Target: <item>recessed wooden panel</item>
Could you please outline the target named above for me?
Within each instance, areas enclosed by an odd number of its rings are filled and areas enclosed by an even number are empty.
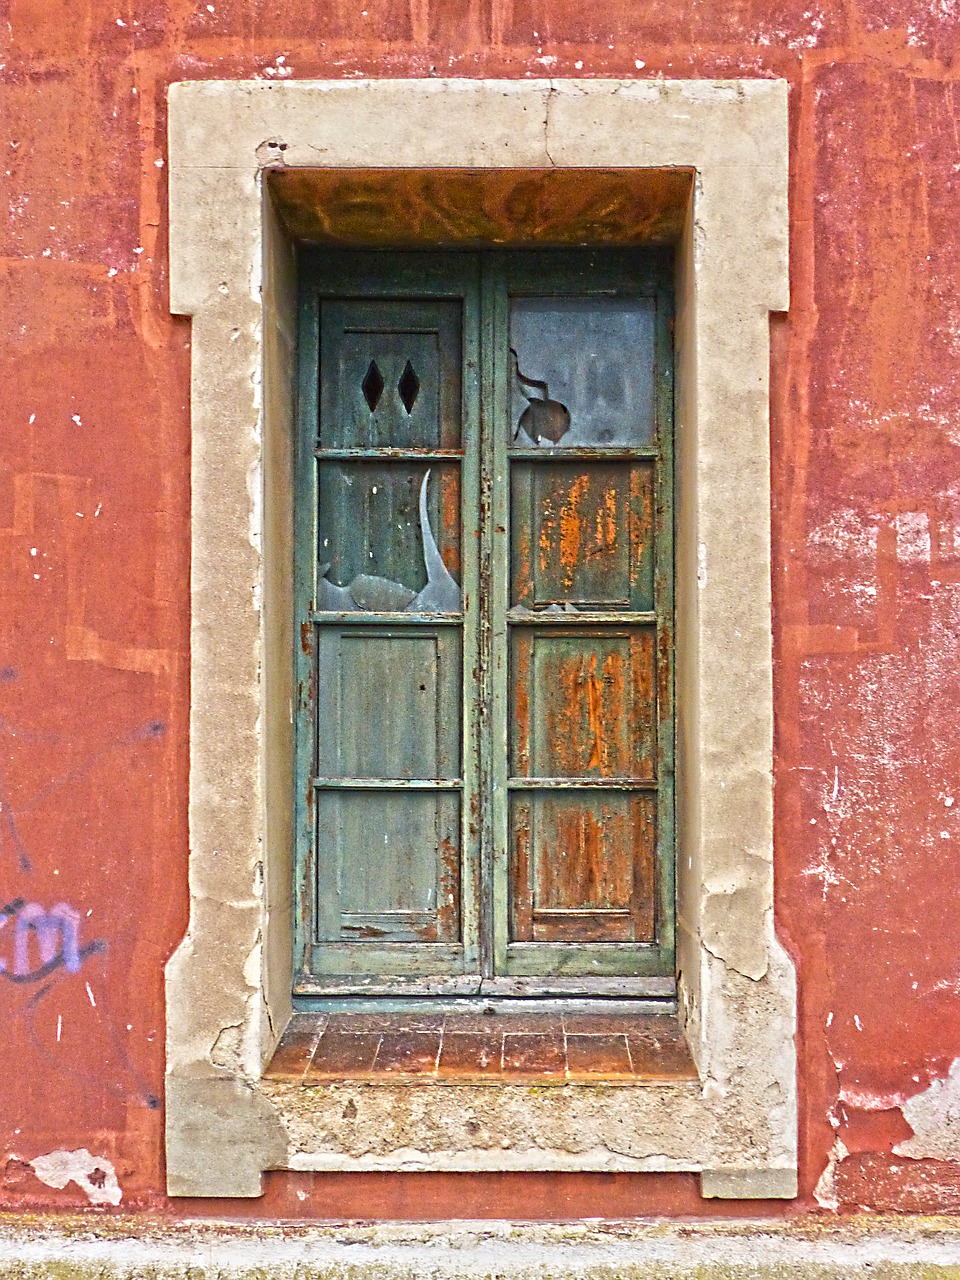
[[[653,940],[655,920],[654,887],[656,818],[656,798],[643,792],[544,791],[513,794],[511,806],[511,940],[539,942],[633,942]]]
[[[614,633],[586,634],[580,629],[542,631],[520,626],[513,632],[511,672],[511,772],[516,776],[555,778],[625,778],[650,781],[656,776],[655,632],[652,626]]]
[[[453,942],[459,938],[460,869],[459,794],[448,792],[387,791],[318,791],[317,796],[318,871],[316,889],[317,942]]]
[[[514,463],[512,467],[512,603],[533,609],[555,605],[587,608],[653,610],[654,587],[653,469],[649,463],[545,462]]]
[[[461,775],[460,733],[461,649],[459,633],[450,630],[431,634],[401,629],[392,632],[362,628],[350,630],[327,627],[319,628],[318,730],[317,757],[320,777],[351,779],[454,779]]]
[[[324,448],[458,448],[460,443],[461,375],[459,356],[461,312],[457,302],[430,302],[410,303],[359,301],[322,304],[321,320],[319,444]]]
[[[359,461],[325,460],[318,463],[318,558],[320,567],[317,604],[320,609],[364,612],[408,611],[420,606],[424,612],[458,610],[461,573],[460,528],[461,497],[459,464],[434,462],[429,465],[370,460]],[[442,589],[435,602],[415,600],[431,581]],[[434,543],[439,553],[439,563],[431,557]]]

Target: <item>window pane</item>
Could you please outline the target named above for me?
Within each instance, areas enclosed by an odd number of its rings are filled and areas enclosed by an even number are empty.
[[[318,608],[355,612],[458,612],[460,608],[460,480],[458,463],[435,463],[429,468],[402,463],[321,461],[318,468]]]
[[[654,436],[654,352],[655,304],[651,299],[519,298],[512,300],[510,325],[512,437],[518,446],[636,446],[650,443]]]

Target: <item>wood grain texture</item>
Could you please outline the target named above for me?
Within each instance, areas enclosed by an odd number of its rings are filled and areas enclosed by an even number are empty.
[[[329,245],[398,248],[450,245],[473,247],[507,244],[515,246],[570,246],[584,243],[612,245],[673,244],[679,238],[693,176],[685,169],[622,171],[578,169],[557,170],[533,175],[528,171],[469,171],[380,170],[374,175],[362,170],[279,169],[268,175],[270,190],[282,218],[296,239]]]

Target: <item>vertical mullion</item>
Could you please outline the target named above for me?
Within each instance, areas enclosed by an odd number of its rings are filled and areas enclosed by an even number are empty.
[[[510,463],[507,450],[509,414],[506,353],[509,345],[508,299],[505,278],[499,259],[494,256],[487,260],[484,278],[485,346],[485,461],[488,467],[490,572],[486,603],[490,640],[489,724],[486,736],[489,759],[489,831],[488,835],[490,900],[492,917],[490,967],[483,976],[505,972],[509,931],[509,855],[508,726],[509,720],[507,607],[509,598],[510,539]]]
[[[654,602],[657,619],[657,788],[656,937],[668,963],[672,965],[675,945],[675,869],[674,722],[675,718],[674,659],[675,642],[674,569],[673,360],[672,353],[673,302],[669,288],[661,284],[656,290],[655,389],[656,426],[658,445],[655,497],[655,565]]]
[[[483,830],[484,794],[484,708],[486,704],[483,676],[485,665],[482,624],[484,560],[482,505],[483,439],[482,299],[479,278],[479,262],[463,295],[461,334],[462,398],[461,441],[463,452],[461,467],[462,660],[461,797],[461,923],[465,972],[481,970],[484,926],[483,853],[486,843]],[[473,530],[480,530],[480,539],[470,536]]]
[[[318,362],[320,318],[319,296],[314,284],[302,285],[299,310],[297,435],[294,463],[294,588],[295,632],[299,629],[295,651],[295,826],[296,872],[294,878],[294,918],[295,974],[307,971],[315,925],[316,802],[311,780],[314,772],[317,632],[309,620],[315,593],[317,522],[317,465],[313,452],[318,433]]]

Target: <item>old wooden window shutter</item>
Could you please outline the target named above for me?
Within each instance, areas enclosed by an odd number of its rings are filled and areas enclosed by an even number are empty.
[[[305,253],[302,263],[297,514],[298,735],[295,995],[305,1008],[335,997],[600,994],[665,995],[673,972],[673,628],[671,296],[669,258],[656,252],[504,252],[482,253]]]

